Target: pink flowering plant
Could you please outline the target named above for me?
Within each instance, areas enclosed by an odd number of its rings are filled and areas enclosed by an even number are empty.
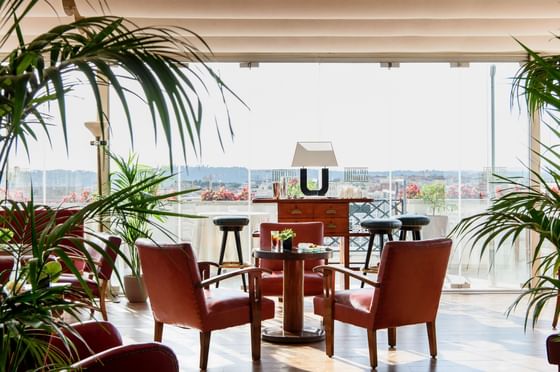
[[[206,189],[201,192],[200,196],[201,200],[206,201],[235,201],[248,200],[249,196],[248,186],[245,185],[238,194],[222,186],[216,191],[210,189]]]
[[[421,197],[421,190],[419,186],[415,183],[411,183],[407,185],[406,190],[406,195],[407,199],[417,199]]]

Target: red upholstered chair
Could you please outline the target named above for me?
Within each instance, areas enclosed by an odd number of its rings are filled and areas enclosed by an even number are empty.
[[[85,277],[84,280],[91,291],[94,297],[99,299],[99,309],[101,312],[104,320],[108,320],[106,308],[106,298],[108,290],[110,287],[110,280],[113,270],[116,257],[120,248],[121,240],[119,237],[101,233],[98,233],[97,236],[88,237],[88,241],[93,243],[103,250],[104,255],[89,245],[86,245],[86,249],[96,264],[95,268],[90,268],[86,267],[84,273]],[[81,288],[81,284],[78,278],[73,274],[62,274],[57,282],[62,283],[70,283],[73,287]],[[99,283],[95,280],[95,276],[94,271],[98,275]]]
[[[15,261],[13,257],[9,256],[0,256],[0,285],[2,285],[8,282],[9,278],[14,266]]]
[[[251,344],[253,361],[260,360],[261,320],[274,318],[274,301],[262,297],[260,286],[262,269],[252,267],[233,271],[211,278],[205,279],[210,271],[209,263],[198,263],[190,243],[157,245],[146,239],[139,239],[136,243],[139,253],[145,284],[148,294],[155,323],[154,341],[162,341],[163,324],[171,324],[200,330],[200,368],[204,370],[207,366],[211,331],[251,323]],[[248,273],[249,293],[221,288],[210,288],[211,285],[228,278]]]
[[[260,226],[260,249],[271,249],[271,231],[281,231],[285,229],[292,229],[297,234],[293,240],[294,247],[301,242],[313,243],[319,245],[323,244],[324,227],[322,222],[292,222],[288,223],[262,223]],[[283,260],[258,259],[256,266],[267,269],[272,271],[271,275],[264,273],[261,281],[263,295],[268,296],[282,296],[283,288]],[[304,266],[304,296],[318,295],[322,293],[323,283],[323,276],[321,273],[313,272],[313,268],[317,266],[326,264],[325,260],[306,260]]]
[[[61,331],[74,343],[75,349],[67,349],[57,336],[51,336],[49,343],[51,348],[55,349],[73,363],[72,367],[77,370],[110,372],[131,371],[144,371],[175,372],[179,370],[177,358],[170,348],[160,343],[146,343],[126,345],[122,345],[122,340],[118,331],[111,323],[103,321],[91,321],[87,322],[74,324],[72,329],[80,335],[81,339],[66,330]]]
[[[13,236],[10,242],[21,244],[30,244],[32,239],[31,218],[31,213],[18,203],[14,205],[6,205],[0,208],[0,227],[7,228],[13,232]],[[63,223],[81,210],[74,208],[46,209],[44,208],[33,209],[33,214],[35,226],[35,233],[40,234],[47,228],[51,229],[58,225]],[[69,255],[77,255],[79,251],[70,239],[63,239],[60,244]],[[79,238],[84,238],[84,227],[82,222],[74,227],[68,235],[68,238],[74,237]],[[78,261],[74,264],[80,271],[84,268],[83,262]],[[63,266],[63,271],[69,272],[71,271]]]
[[[452,243],[448,238],[421,241],[395,241],[386,243],[381,257],[377,283],[353,271],[337,267],[325,266],[315,267],[316,271],[325,273],[324,295],[314,297],[314,313],[322,316],[326,335],[326,354],[331,357],[334,351],[334,319],[367,329],[371,368],[377,367],[377,354],[376,333],[377,329],[388,329],[390,347],[396,346],[396,327],[426,322],[431,356],[435,358],[437,352],[435,322]],[[331,277],[336,270],[373,286],[369,288],[335,291]]]

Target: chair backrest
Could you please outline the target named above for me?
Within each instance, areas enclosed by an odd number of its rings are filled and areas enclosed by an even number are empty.
[[[23,244],[30,244],[32,240],[31,215],[26,209],[7,209],[11,212],[7,213],[5,209],[0,209],[0,227],[7,228],[13,232],[12,243]],[[53,216],[54,218],[54,225],[60,225],[81,210],[74,208],[46,209],[44,208],[33,209],[33,214],[35,226],[35,233],[40,234],[48,228],[53,228]],[[79,255],[79,250],[72,240],[64,238],[59,242],[59,246],[63,248],[69,255]],[[82,222],[74,226],[70,232],[65,236],[69,238],[72,237],[84,238],[84,226]],[[82,262],[75,262],[75,266],[79,270],[85,269]],[[70,271],[63,263],[63,272],[70,272]]]
[[[87,240],[93,243],[103,250],[106,255],[101,254],[97,249],[86,243],[86,248],[89,254],[92,256],[93,260],[98,262],[99,264],[95,269],[100,278],[106,280],[110,280],[118,253],[120,249],[121,242],[121,238],[116,236],[102,233],[96,233],[96,235],[89,236]]]
[[[323,222],[284,222],[280,223],[262,223],[260,226],[260,249],[271,249],[271,231],[281,231],[285,229],[292,229],[296,235],[293,241],[294,246],[300,243],[312,243],[320,245],[323,244],[324,230]],[[261,259],[259,263],[260,267],[276,271],[282,270],[283,266],[282,260],[277,260]],[[310,271],[313,267],[325,264],[324,260],[305,260],[305,269]]]
[[[32,237],[32,233],[29,214],[24,210],[13,210],[11,215],[7,216],[4,210],[0,208],[0,227],[9,228],[14,234],[12,241],[16,243],[22,243],[26,244],[31,242]],[[81,210],[74,208],[63,208],[50,210],[44,209],[34,209],[34,215],[36,227],[36,232],[41,233],[51,222],[52,217],[51,210],[54,214],[55,224],[62,224],[69,218]],[[84,237],[84,227],[82,222],[73,228],[69,234],[71,236]],[[69,240],[61,242],[71,247],[74,246]]]
[[[109,349],[97,354],[91,356],[72,365],[70,370],[82,370],[92,372],[110,372],[133,371],[179,372],[179,364],[177,358],[172,349],[165,345],[157,342],[148,342],[150,343],[133,344],[125,345]]]
[[[8,282],[9,278],[14,266],[15,260],[12,256],[0,256],[0,285],[2,285]]]
[[[390,327],[434,321],[436,316],[452,244],[451,239],[435,239],[420,241],[400,241],[388,242],[384,247],[379,268],[378,279],[380,287],[375,289],[371,308],[372,320],[374,329],[380,329]]]
[[[135,242],[138,249],[146,288],[149,297],[153,315],[156,320],[164,323],[180,325],[198,329],[202,329],[207,313],[205,298],[203,290],[199,285],[201,279],[195,254],[189,243],[171,244],[162,244],[158,245],[147,239],[140,239]]]
[[[62,329],[61,332],[72,342],[73,346],[67,347],[61,338],[56,334],[51,335],[49,342],[49,346],[55,351],[63,355],[69,360],[73,362],[77,362],[90,356],[121,345],[123,344],[122,339],[118,330],[113,324],[106,321],[98,320],[72,324],[73,331],[81,337],[78,337],[68,329]]]

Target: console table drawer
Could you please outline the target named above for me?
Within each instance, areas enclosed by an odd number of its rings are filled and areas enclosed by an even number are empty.
[[[343,235],[348,232],[348,218],[334,218],[330,219],[326,218],[317,218],[317,220],[323,222],[324,226],[324,235],[342,234]]]
[[[314,213],[316,217],[323,218],[348,218],[349,214],[348,204],[324,204],[319,204],[315,205]]]
[[[313,220],[313,211],[314,209],[312,204],[298,203],[284,203],[278,205],[278,216],[280,220],[287,219],[296,219]]]

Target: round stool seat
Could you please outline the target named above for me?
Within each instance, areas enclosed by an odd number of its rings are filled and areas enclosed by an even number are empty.
[[[398,219],[373,219],[371,220],[366,220],[362,221],[360,225],[364,228],[370,230],[388,230],[397,229],[401,228],[402,224]]]
[[[213,219],[213,223],[217,226],[226,227],[238,227],[245,226],[249,224],[249,218],[245,216],[218,216]]]
[[[409,214],[411,215],[406,215],[396,216],[395,218],[401,221],[403,229],[408,228],[420,228],[429,224],[431,222],[430,221],[429,217],[423,215],[419,215]]]

